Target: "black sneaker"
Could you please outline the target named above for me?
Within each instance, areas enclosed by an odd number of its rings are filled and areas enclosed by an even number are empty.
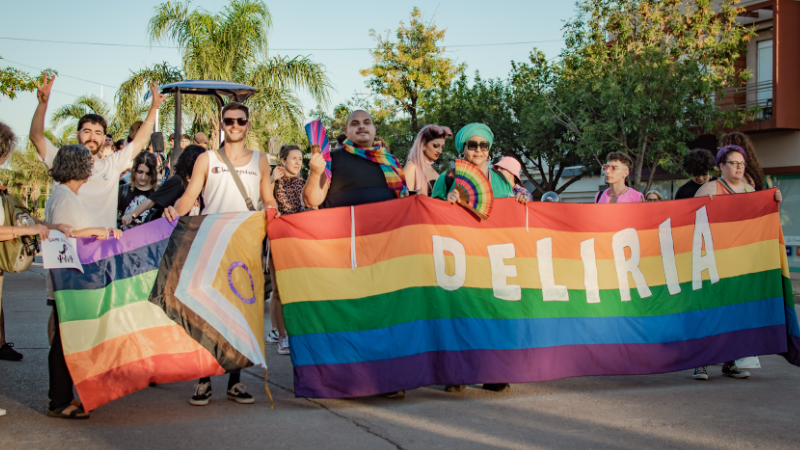
[[[497,392],[505,392],[510,391],[510,384],[506,383],[493,383],[491,384],[483,384],[483,389],[492,391]]]
[[[14,343],[8,342],[0,346],[0,360],[15,361],[19,361],[23,359],[23,355],[13,349]]]
[[[452,393],[463,393],[465,390],[465,385],[446,385],[445,388],[445,392]]]
[[[233,386],[227,392],[227,398],[238,403],[243,404],[251,404],[255,402],[253,396],[247,393],[245,385],[241,383],[238,383]]]
[[[725,363],[722,368],[722,372],[724,375],[739,379],[745,378],[749,378],[750,374],[746,371],[742,371],[734,364],[729,364]]]
[[[709,379],[706,366],[704,366],[696,368],[692,376],[694,380],[707,380]]]
[[[195,395],[190,399],[190,404],[197,406],[204,406],[208,404],[212,395],[211,382],[201,383],[195,385],[196,391]]]
[[[404,399],[405,397],[405,392],[403,389],[402,391],[398,391],[384,394],[383,395],[388,398],[399,399]]]

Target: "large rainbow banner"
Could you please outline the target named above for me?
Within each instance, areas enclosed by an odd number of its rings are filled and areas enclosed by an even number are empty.
[[[791,364],[800,365],[800,330],[795,310],[777,204],[772,190],[752,194],[641,204],[590,205],[534,203],[524,206],[511,199],[496,200],[489,221],[480,221],[460,206],[425,197],[413,197],[368,205],[300,213],[271,220],[268,227],[291,346],[296,396],[334,398],[364,396],[436,384],[533,382],[573,376],[646,374],[675,371],[757,355],[781,353]]]
[[[162,219],[124,232],[120,240],[99,241],[94,238],[80,238],[77,249],[85,273],[72,269],[58,269],[51,272],[66,363],[86,411],[145,387],[151,382],[162,383],[195,379],[220,374],[258,364],[265,368],[263,329],[264,308],[262,250],[266,229],[262,212],[244,212],[182,218],[174,224]]]

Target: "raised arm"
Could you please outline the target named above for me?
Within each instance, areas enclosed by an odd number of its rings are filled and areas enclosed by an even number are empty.
[[[130,158],[131,160],[143,149],[145,148],[150,138],[154,128],[157,112],[162,103],[166,100],[166,96],[159,93],[159,85],[150,83],[152,101],[150,109],[143,123],[133,138],[132,142],[128,144],[133,148]]]
[[[311,158],[309,164],[310,173],[303,190],[303,200],[306,205],[311,208],[320,206],[326,198],[329,187],[329,183],[324,171],[326,166],[326,162],[320,153],[314,153]]]
[[[46,139],[44,135],[45,117],[51,91],[55,76],[52,77],[48,83],[47,73],[43,74],[42,85],[38,88],[37,93],[38,104],[33,117],[29,134],[29,138],[38,152],[40,158],[46,159]]]
[[[164,212],[164,216],[170,221],[174,221],[180,216],[188,214],[198,198],[201,194],[206,181],[209,164],[209,158],[207,153],[202,153],[197,159],[194,165],[191,179],[186,189],[180,199],[178,199],[174,206],[168,206]]]

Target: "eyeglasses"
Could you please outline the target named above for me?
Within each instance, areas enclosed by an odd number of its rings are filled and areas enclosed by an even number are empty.
[[[188,143],[191,141],[188,139],[182,139],[181,142],[184,143]]]
[[[726,164],[736,169],[745,167],[745,162],[737,161],[726,161]]]
[[[607,173],[611,172],[615,172],[621,170],[622,170],[622,166],[613,165],[609,164],[604,164],[602,167],[602,171]]]
[[[246,118],[225,118],[224,117],[223,122],[225,126],[233,126],[235,122],[240,126],[244,126],[248,123],[248,119]]]
[[[470,141],[467,141],[466,148],[469,150],[474,151],[479,149],[484,152],[488,152],[489,150],[489,146],[488,142],[480,142],[472,140],[468,140]]]

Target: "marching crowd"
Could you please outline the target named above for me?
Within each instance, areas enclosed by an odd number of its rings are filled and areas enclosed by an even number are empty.
[[[326,175],[327,162],[318,151],[310,157],[308,180],[300,178],[304,155],[299,145],[284,145],[279,152],[280,165],[272,171],[266,154],[245,148],[245,137],[250,127],[248,107],[232,101],[223,107],[220,125],[225,137],[220,149],[209,149],[206,135],[180,136],[182,152],[172,168],[164,157],[147,150],[158,109],[165,99],[156,86],[151,86],[152,102],[147,116],[125,141],[113,142],[103,117],[91,113],[77,123],[77,144],[55,148],[44,136],[45,115],[53,81],[45,79],[37,94],[39,103],[32,121],[29,137],[55,182],[45,210],[45,220],[27,228],[0,222],[0,242],[34,234],[46,239],[50,230],[59,230],[70,236],[94,236],[100,239],[119,238],[124,230],[162,216],[173,222],[178,216],[277,209],[279,214],[292,214],[311,209],[361,205],[412,195],[424,195],[454,203],[460,200],[453,169],[439,175],[432,167],[442,154],[446,139],[453,138],[460,158],[476,166],[488,178],[495,198],[514,198],[522,204],[533,199],[520,180],[521,163],[508,155],[489,165],[494,136],[488,125],[476,123],[466,125],[454,135],[447,126],[427,125],[418,132],[405,167],[387,149],[367,111],[353,111],[347,119],[346,130],[331,153],[330,176]],[[694,149],[684,157],[683,168],[693,178],[678,190],[675,199],[751,192],[765,188],[763,174],[748,137],[738,132],[723,136],[717,156],[704,149]],[[65,362],[50,277],[46,277],[48,304],[54,305],[49,326],[51,345],[48,359],[50,380],[48,416],[81,420],[90,416],[74,397],[72,380]],[[595,203],[624,203],[664,200],[658,191],[642,194],[625,184],[634,164],[625,153],[611,152],[602,168],[609,188],[597,193]],[[287,355],[290,351],[271,255],[268,262],[272,286],[270,314],[273,324],[267,340],[277,344],[277,353]],[[241,404],[255,401],[241,382],[239,371],[229,374],[227,397]],[[6,161],[18,142],[9,128],[0,122],[0,163]],[[200,379],[190,400],[191,405],[208,405],[212,390],[210,378]],[[4,337],[2,307],[0,303],[0,360],[19,360],[23,358]],[[722,373],[738,378],[749,377],[731,361],[723,365]],[[509,384],[484,384],[485,389],[500,392],[510,389]],[[708,379],[706,367],[696,368],[694,379]],[[447,392],[463,392],[464,385],[446,385]],[[159,184],[159,172],[167,171],[172,175]],[[120,185],[121,175],[130,170],[129,182]],[[394,392],[389,397],[404,397],[404,392]],[[715,167],[719,169],[718,178],[710,176]],[[780,192],[776,190],[775,201],[782,201]]]

